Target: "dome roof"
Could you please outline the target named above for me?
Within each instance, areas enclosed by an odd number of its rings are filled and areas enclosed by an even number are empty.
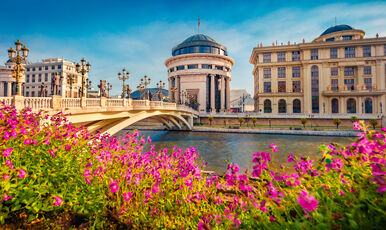
[[[173,56],[192,53],[210,53],[223,55],[227,56],[227,51],[226,47],[216,42],[215,40],[208,36],[203,34],[196,34],[191,36],[186,39],[181,43],[172,49],[172,54]]]
[[[350,30],[354,30],[355,29],[348,25],[338,25],[330,27],[328,29],[323,32],[320,36],[324,36],[324,35],[340,31]]]

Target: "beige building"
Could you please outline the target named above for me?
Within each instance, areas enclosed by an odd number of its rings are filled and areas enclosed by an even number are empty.
[[[197,34],[190,37],[172,49],[172,57],[166,60],[165,64],[168,70],[169,90],[169,99],[172,101],[196,105],[200,113],[205,113],[209,112],[213,113],[230,111],[230,91],[231,69],[234,63],[233,59],[228,56],[226,47],[218,43],[208,36],[201,34]]]
[[[16,87],[15,78],[12,77],[12,73],[13,63],[12,63],[8,61],[8,62],[5,63],[5,66],[0,66],[0,97],[3,97],[10,96],[14,95],[16,91]]]
[[[346,25],[338,25],[329,28],[310,43],[303,42],[299,44],[275,45],[264,47],[260,44],[251,52],[250,63],[254,65],[253,73],[255,91],[254,95],[255,103],[255,111],[259,114],[326,114],[330,115],[345,114],[366,114],[377,115],[385,113],[386,97],[386,90],[385,86],[386,78],[385,72],[386,66],[386,37],[364,38],[365,32]]]

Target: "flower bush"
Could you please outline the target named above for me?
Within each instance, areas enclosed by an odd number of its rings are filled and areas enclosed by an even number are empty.
[[[204,173],[198,163],[198,151],[193,147],[184,150],[177,148],[155,151],[153,146],[146,152],[144,146],[151,144],[150,138],[142,137],[135,132],[116,137],[89,133],[85,127],[73,126],[61,113],[50,117],[42,112],[33,114],[29,108],[19,112],[3,104],[0,108],[0,172],[1,178],[0,225],[30,226],[40,224],[46,227],[61,224],[71,227],[82,223],[89,228],[106,228],[122,226],[130,228],[158,228],[227,229],[231,228],[264,229],[280,229],[381,228],[386,219],[385,142],[385,128],[380,133],[367,129],[363,123],[355,122],[354,128],[363,130],[356,141],[345,147],[334,144],[320,146],[320,159],[314,161],[306,157],[297,158],[291,153],[287,159],[294,164],[290,170],[279,166],[273,159],[278,148],[273,142],[267,152],[253,153],[253,172],[241,173],[238,164],[229,164],[226,174],[222,176]],[[57,222],[65,217],[67,222]]]

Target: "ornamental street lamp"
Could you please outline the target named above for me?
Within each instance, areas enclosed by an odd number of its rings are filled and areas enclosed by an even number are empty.
[[[150,85],[151,79],[152,78],[148,78],[145,74],[144,78],[141,79],[141,81],[140,85],[142,85],[144,89],[145,95],[145,100],[149,100],[150,99],[149,96],[149,92],[147,88],[148,85]]]
[[[72,97],[72,92],[73,84],[75,83],[76,77],[74,74],[68,74],[66,78],[68,85],[69,83],[70,89],[70,93],[69,97],[72,98],[73,96]]]
[[[90,70],[91,65],[88,61],[86,65],[86,61],[83,57],[81,60],[81,64],[79,63],[76,64],[76,72],[81,73],[82,75],[82,84],[80,92],[80,97],[83,97],[85,94],[85,87],[87,79],[85,79],[85,74],[89,72]]]
[[[137,89],[140,93],[140,101],[142,98],[142,91],[144,90],[144,86],[140,83],[141,84],[137,86]]]
[[[160,80],[159,83],[156,84],[158,89],[159,89],[158,93],[160,101],[162,101],[162,89],[165,88],[165,83],[162,82],[162,80]]]
[[[128,80],[129,78],[130,73],[126,71],[125,67],[122,71],[122,74],[120,71],[118,74],[119,81],[120,79],[122,82],[122,98],[126,97],[125,96],[126,90],[125,80]]]
[[[19,40],[15,42],[15,50],[11,47],[8,51],[8,55],[11,61],[15,63],[15,65],[13,68],[13,72],[12,76],[16,79],[16,95],[21,96],[21,85],[20,78],[24,76],[23,75],[25,70],[22,65],[22,61],[25,61],[28,55],[29,51],[29,49],[25,46]]]
[[[110,90],[112,90],[112,86],[108,81],[107,86],[106,90],[108,91],[108,98],[110,98]]]

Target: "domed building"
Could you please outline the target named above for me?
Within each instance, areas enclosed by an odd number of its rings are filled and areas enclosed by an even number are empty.
[[[166,60],[165,64],[168,70],[169,90],[169,99],[174,102],[188,104],[198,109],[199,113],[205,113],[209,112],[213,113],[230,111],[230,91],[231,69],[234,63],[233,59],[228,56],[227,48],[208,36],[201,34],[196,34],[188,38],[172,49],[172,57]]]

